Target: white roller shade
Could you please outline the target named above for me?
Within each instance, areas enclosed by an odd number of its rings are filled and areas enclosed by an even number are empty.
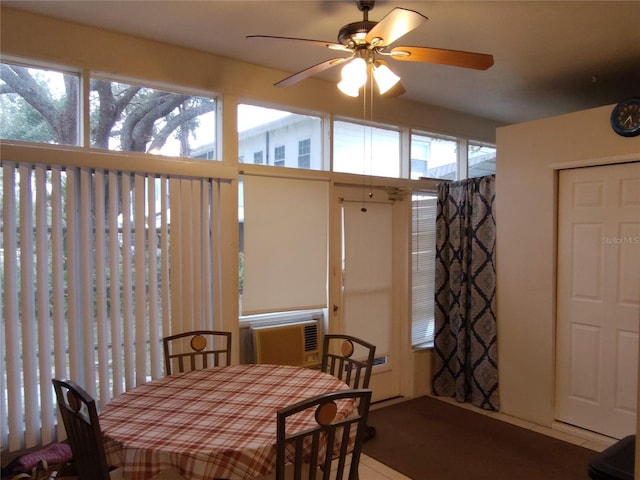
[[[242,314],[246,315],[260,313],[303,309],[322,308],[326,306],[327,288],[328,185],[326,181],[278,178],[244,175],[244,284],[242,300]]]
[[[376,345],[376,356],[389,355],[392,321],[392,204],[368,203],[366,214],[361,211],[362,203],[345,201],[343,205],[344,211],[344,265],[343,318],[346,333],[363,339]]]

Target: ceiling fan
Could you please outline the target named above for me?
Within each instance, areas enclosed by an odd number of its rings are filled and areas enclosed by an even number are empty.
[[[343,93],[357,97],[360,87],[366,83],[368,74],[372,73],[381,94],[388,96],[396,96],[405,92],[399,77],[392,72],[385,59],[430,63],[485,70],[494,64],[493,55],[463,51],[413,46],[392,46],[398,39],[426,22],[428,18],[418,12],[401,8],[395,8],[378,22],[368,20],[368,14],[374,8],[375,0],[356,0],[357,7],[363,14],[363,20],[347,24],[341,28],[338,34],[338,42],[334,42],[297,38],[262,35],[248,35],[247,39],[257,39],[276,40],[303,43],[351,54],[349,56],[329,59],[298,72],[276,83],[275,86],[282,87],[290,86],[330,68],[343,64],[342,79],[338,86]]]

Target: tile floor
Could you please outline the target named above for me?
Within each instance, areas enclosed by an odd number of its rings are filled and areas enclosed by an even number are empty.
[[[491,412],[480,409],[469,404],[461,404],[452,399],[439,397],[438,400],[447,402],[462,408],[466,408],[481,414],[488,415],[500,420],[550,436],[577,445],[600,452],[617,441],[614,439],[599,435],[559,423],[554,425],[550,428],[545,427],[497,412]],[[412,480],[370,457],[362,454],[359,471],[361,480]],[[373,405],[372,409],[380,408],[389,405],[390,402]]]

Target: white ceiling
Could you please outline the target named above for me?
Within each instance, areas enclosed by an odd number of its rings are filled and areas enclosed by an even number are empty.
[[[494,55],[495,65],[486,71],[420,63],[392,61],[392,69],[401,76],[406,89],[405,98],[456,110],[506,123],[516,123],[614,103],[630,96],[640,96],[640,1],[450,1],[392,1],[378,0],[368,20],[378,21],[396,6],[418,11],[430,19],[393,45],[423,46],[488,53]],[[12,1],[2,0],[5,5],[189,47],[281,70],[285,76],[339,55],[322,47],[245,39],[247,35],[270,35],[336,41],[338,30],[345,24],[362,20],[362,15],[352,0],[172,1]],[[339,67],[323,73],[320,78],[338,81]]]

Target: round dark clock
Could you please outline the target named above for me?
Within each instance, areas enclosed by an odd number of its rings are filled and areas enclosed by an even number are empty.
[[[627,137],[632,137],[640,135],[640,97],[634,97],[623,100],[616,105],[612,111],[610,120],[613,130],[619,135]]]

